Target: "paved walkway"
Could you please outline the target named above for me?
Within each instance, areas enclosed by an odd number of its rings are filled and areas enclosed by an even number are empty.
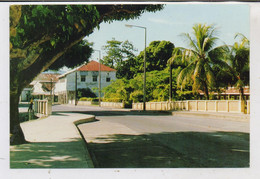
[[[25,144],[10,146],[10,167],[13,168],[92,168],[93,166],[92,160],[90,158],[86,145],[79,132],[76,126],[77,125],[82,123],[94,121],[95,117],[92,115],[81,114],[75,113],[55,113],[55,115],[52,115],[46,118],[39,119],[22,123],[21,126],[24,132],[26,140],[30,143]]]

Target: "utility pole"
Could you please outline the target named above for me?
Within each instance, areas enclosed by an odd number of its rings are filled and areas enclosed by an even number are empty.
[[[75,71],[75,107],[77,104],[77,71]]]
[[[50,96],[50,100],[52,104],[52,87],[53,89],[52,85],[53,81],[52,82],[53,79],[51,77],[51,83]]]

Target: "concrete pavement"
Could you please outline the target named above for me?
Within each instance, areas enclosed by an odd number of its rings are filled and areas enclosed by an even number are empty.
[[[150,115],[121,115],[113,116],[97,116],[97,122],[79,125],[79,128],[88,144],[88,148],[92,156],[95,167],[100,168],[151,168],[206,167],[249,167],[249,122],[244,121],[242,122],[238,121],[200,118],[195,119],[190,117],[181,117]]]
[[[124,151],[123,157],[129,156],[129,152],[135,154],[132,150],[139,150],[138,156],[134,155],[132,162],[135,158],[140,159],[145,158],[145,161],[139,161],[125,167],[180,167],[190,167],[189,160],[186,155],[180,155],[183,147],[177,148],[175,140],[174,145],[169,147],[169,142],[168,138],[174,138],[178,137],[178,140],[183,141],[183,138],[187,139],[187,135],[194,136],[194,133],[167,133],[153,134],[148,137],[143,132],[139,125],[134,125],[138,128],[132,128],[133,126],[127,126],[122,123],[112,120],[96,122],[85,124],[85,122],[94,121],[95,116],[91,115],[87,115],[88,112],[95,115],[102,116],[112,119],[119,115],[123,119],[129,115],[133,115],[133,119],[144,118],[149,118],[149,125],[146,125],[145,130],[152,130],[152,123],[151,116],[166,115],[170,118],[166,113],[149,111],[148,112],[113,109],[107,109],[91,107],[87,110],[82,106],[72,106],[66,105],[66,108],[57,105],[58,109],[53,115],[46,118],[21,123],[26,139],[30,143],[21,145],[11,146],[10,158],[11,158],[10,168],[89,168],[94,167],[93,163],[88,151],[85,141],[88,141],[88,146],[94,144],[100,153],[104,151],[104,146],[108,145],[112,147],[109,152],[114,153],[117,157],[119,151]],[[233,116],[238,116],[238,121],[243,114],[217,114],[213,117],[223,115],[222,119],[229,119]],[[213,115],[203,116],[199,113],[193,114],[189,113],[187,117],[209,117]],[[103,167],[110,165],[114,159],[112,154],[108,156],[99,155],[102,157],[113,157],[108,160],[109,164],[104,163]],[[231,134],[214,133],[213,136],[222,136],[230,138]],[[202,135],[207,138],[213,134],[203,133],[198,133],[200,140]],[[156,159],[156,165],[152,166],[150,160],[151,158]],[[166,138],[167,147],[161,147],[166,144],[162,143],[162,138]],[[164,121],[160,121],[160,125],[156,124],[156,131],[159,126],[164,125]],[[83,140],[76,126],[76,124],[81,131],[84,139]],[[169,160],[167,154],[172,157],[173,162]],[[122,162],[119,156],[117,162]],[[137,146],[142,146],[145,150],[141,149]],[[169,126],[171,130],[167,132],[172,132],[172,127]],[[19,111],[24,113],[25,109]],[[179,112],[180,115],[186,112]],[[213,157],[217,158],[214,153]],[[203,119],[203,123],[207,122]],[[127,145],[123,149],[122,146]],[[248,158],[246,154],[244,158]],[[71,111],[71,106],[74,109]],[[84,112],[85,114],[77,113]],[[92,159],[96,162],[95,158]],[[175,119],[178,121],[184,121]],[[196,164],[195,166],[200,166]],[[181,146],[182,142],[179,145]]]
[[[92,168],[93,164],[87,149],[86,145],[79,132],[76,125],[87,122],[95,121],[95,116],[91,115],[82,114],[76,113],[56,113],[50,116],[49,117],[21,123],[21,126],[24,132],[26,140],[30,143],[25,144],[10,146],[10,167],[13,168]]]

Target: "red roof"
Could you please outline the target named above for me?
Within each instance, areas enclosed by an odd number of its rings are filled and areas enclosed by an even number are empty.
[[[76,70],[79,71],[99,71],[99,65],[101,64],[95,61],[90,61],[88,64],[84,65],[78,69]],[[109,67],[102,64],[101,65],[101,71],[117,71],[114,69]]]

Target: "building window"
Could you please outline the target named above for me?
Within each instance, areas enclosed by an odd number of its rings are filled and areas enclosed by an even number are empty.
[[[85,82],[86,80],[86,76],[85,75],[81,75],[81,82]]]
[[[110,77],[107,77],[106,80],[106,82],[110,82]]]
[[[93,76],[93,82],[97,82],[97,76]]]

